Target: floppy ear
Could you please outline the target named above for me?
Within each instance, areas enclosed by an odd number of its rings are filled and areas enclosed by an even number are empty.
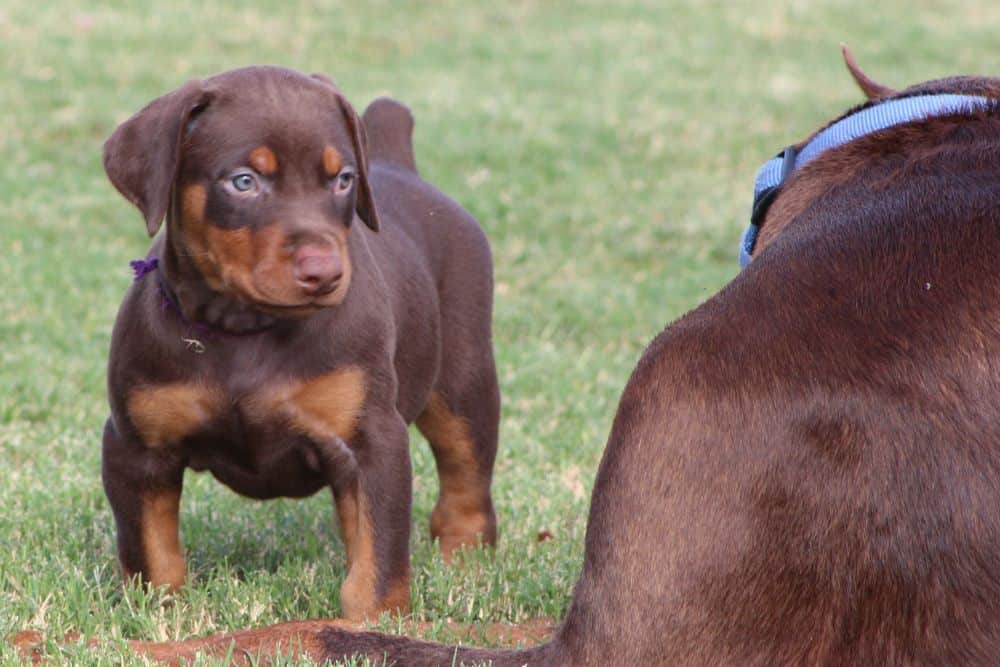
[[[350,132],[354,151],[358,165],[358,190],[356,202],[356,209],[359,216],[370,229],[377,232],[380,228],[380,222],[376,207],[373,193],[369,180],[367,141],[367,137],[363,123],[351,105],[338,91],[336,97],[346,125]]]
[[[145,218],[149,236],[156,234],[167,212],[173,184],[179,163],[181,142],[184,130],[193,112],[207,103],[207,95],[201,80],[192,80],[177,90],[156,99],[118,127],[104,145],[103,160],[105,170],[110,180],[126,199],[139,208]]]
[[[897,91],[887,86],[880,84],[873,80],[864,73],[845,44],[841,44],[842,54],[846,65],[851,75],[868,100],[874,100],[890,96],[896,93]]]
[[[310,77],[329,86],[333,91],[346,126],[351,136],[352,144],[358,165],[358,190],[355,207],[359,216],[370,229],[377,232],[380,228],[380,222],[369,178],[368,163],[367,137],[364,125],[352,106],[338,90],[334,81],[324,74],[314,73]]]

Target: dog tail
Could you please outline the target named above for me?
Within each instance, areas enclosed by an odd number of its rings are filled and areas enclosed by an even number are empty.
[[[560,650],[557,637],[553,642],[525,649],[487,649],[444,645],[381,633],[355,630],[350,624],[337,620],[314,620],[289,622],[254,630],[245,630],[178,642],[129,642],[133,650],[156,663],[173,665],[194,661],[199,654],[224,658],[235,664],[248,664],[280,654],[309,658],[320,664],[362,656],[368,658],[372,664],[399,667],[448,667],[488,665],[492,667],[522,667],[526,665],[568,665],[565,651]]]
[[[369,157],[372,162],[382,160],[401,166],[417,173],[412,141],[414,122],[412,114],[405,105],[389,97],[382,97],[373,101],[364,111],[363,120],[367,132]]]
[[[348,659],[352,656],[366,656],[376,665],[392,665],[400,667],[448,667],[489,665],[495,667],[547,666],[564,663],[557,659],[558,653],[556,644],[550,643],[526,649],[489,649],[443,645],[403,637],[371,632],[355,632],[334,627],[321,631],[318,638],[323,650],[321,660],[335,661]]]

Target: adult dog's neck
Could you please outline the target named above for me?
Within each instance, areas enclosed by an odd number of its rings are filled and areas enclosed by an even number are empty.
[[[951,115],[898,126],[857,139],[824,154],[791,176],[767,214],[767,224],[761,227],[754,254],[758,254],[777,239],[785,229],[799,221],[816,202],[836,188],[858,178],[864,178],[880,165],[894,174],[900,174],[919,165],[927,170],[933,162],[940,162],[943,169],[968,160],[972,154],[983,154],[984,164],[990,164],[987,158],[1000,142],[1000,117],[994,108],[973,111],[965,116]],[[891,177],[883,172],[884,186],[888,187]]]

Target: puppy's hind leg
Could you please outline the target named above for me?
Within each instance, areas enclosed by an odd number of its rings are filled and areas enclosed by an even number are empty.
[[[497,446],[500,411],[500,398],[491,332],[493,285],[490,249],[485,234],[473,218],[451,204],[450,219],[443,220],[437,229],[447,249],[448,262],[438,270],[441,343],[442,356],[434,391],[415,423],[429,442],[435,456],[440,484],[440,494],[430,520],[431,535],[439,540],[446,561],[456,549],[477,544],[495,545],[497,524],[490,491]]]
[[[460,392],[449,388],[438,388],[415,423],[429,441],[436,461],[440,485],[439,497],[431,516],[430,527],[432,537],[439,540],[443,556],[449,562],[456,549],[479,544],[494,545],[497,537],[496,519],[490,491],[493,465],[496,456],[500,401],[495,369],[490,355],[489,362],[475,377],[473,383]]]

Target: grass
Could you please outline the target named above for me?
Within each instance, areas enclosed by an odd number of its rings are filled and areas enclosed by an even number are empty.
[[[358,107],[380,94],[405,100],[417,117],[416,152],[423,174],[466,206],[482,223],[493,243],[497,280],[494,330],[504,404],[495,492],[503,536],[495,557],[474,555],[475,567],[446,569],[428,540],[426,525],[437,488],[431,458],[420,436],[412,432],[415,473],[413,617],[432,622],[424,638],[445,638],[444,619],[476,623],[562,616],[580,565],[590,489],[619,393],[645,344],[671,320],[709,296],[735,274],[735,244],[747,216],[755,168],[770,155],[860,99],[839,60],[838,43],[846,40],[872,76],[894,86],[948,74],[1000,72],[995,36],[1000,7],[990,0],[939,2],[784,1],[771,3],[597,2],[223,2],[129,3],[14,0],[0,8],[0,407],[0,639],[27,628],[44,633],[48,658],[81,665],[132,662],[120,638],[164,640],[306,617],[336,616],[345,560],[326,494],[304,501],[258,503],[238,497],[203,474],[186,476],[181,528],[189,560],[190,586],[168,606],[160,595],[121,587],[115,562],[112,519],[99,482],[99,434],[106,412],[103,376],[111,321],[129,278],[127,261],[142,255],[148,243],[139,215],[107,183],[100,165],[100,145],[115,125],[151,99],[193,77],[252,62],[272,62],[333,75]],[[99,649],[55,643],[70,631],[104,641]],[[0,642],[0,663],[18,661],[6,640]],[[542,529],[555,538],[538,542]]]

